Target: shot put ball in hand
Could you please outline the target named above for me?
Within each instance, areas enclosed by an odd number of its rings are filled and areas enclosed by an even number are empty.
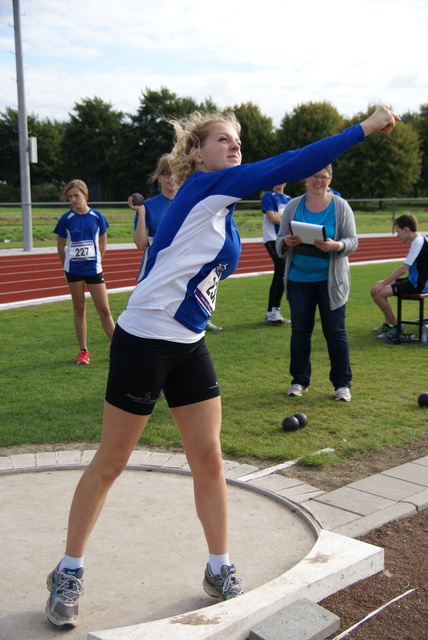
[[[142,194],[138,193],[134,193],[131,195],[132,203],[133,205],[137,205],[138,206],[143,204],[144,202],[144,198]]]

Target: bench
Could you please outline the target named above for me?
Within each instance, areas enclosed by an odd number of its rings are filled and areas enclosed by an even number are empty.
[[[397,296],[397,326],[399,327],[404,324],[415,325],[419,326],[418,339],[421,340],[422,329],[424,322],[424,302],[428,297],[428,293],[417,293],[415,294],[401,294]],[[402,320],[402,304],[403,300],[413,300],[419,302],[419,318],[416,320]]]

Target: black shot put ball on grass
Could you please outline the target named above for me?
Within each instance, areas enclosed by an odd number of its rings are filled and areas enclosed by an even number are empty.
[[[425,392],[425,393],[420,394],[418,398],[418,403],[420,407],[428,407],[428,393]]]
[[[301,412],[298,412],[294,414],[294,418],[295,417],[298,419],[300,427],[305,427],[308,423],[308,419],[306,415],[305,414]]]
[[[298,419],[294,416],[288,416],[283,419],[282,423],[282,427],[284,431],[294,431],[299,429],[300,427],[300,423]]]
[[[131,195],[132,203],[132,204],[138,206],[143,204],[144,202],[144,198],[142,194],[138,193],[134,193]]]

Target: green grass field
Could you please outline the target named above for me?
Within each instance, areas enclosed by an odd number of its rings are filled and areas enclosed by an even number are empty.
[[[33,247],[51,246],[56,244],[56,237],[53,232],[56,222],[68,207],[55,205],[56,206],[32,207]],[[110,226],[108,232],[108,242],[113,243],[133,243],[133,226],[134,212],[124,204],[123,206],[99,207],[106,216]],[[355,208],[355,215],[358,233],[390,233],[392,229],[392,219],[402,214],[406,209],[402,207],[393,210],[391,206],[382,209],[362,210]],[[21,208],[2,206],[0,210],[0,248],[22,248],[22,231]],[[260,237],[262,233],[262,214],[258,207],[250,209],[243,203],[238,205],[236,212],[234,216],[243,238]],[[428,230],[428,206],[421,207],[411,209],[418,219],[421,230]]]
[[[417,406],[417,396],[428,389],[426,372],[428,348],[417,343],[393,346],[376,339],[372,329],[383,322],[369,295],[371,285],[396,267],[395,262],[382,265],[351,266],[352,292],[346,315],[353,372],[353,399],[350,404],[332,402],[333,390],[328,378],[329,363],[319,321],[316,325],[313,342],[313,375],[310,391],[302,398],[285,398],[290,381],[288,370],[290,325],[265,325],[264,320],[270,276],[231,278],[221,284],[213,320],[225,329],[220,333],[208,333],[206,338],[213,356],[223,396],[222,448],[228,457],[253,456],[261,460],[282,461],[302,457],[306,464],[320,466],[342,462],[371,450],[380,450],[388,446],[399,447],[423,437],[428,433],[428,411]],[[108,345],[92,303],[88,302],[88,345],[93,354],[90,366],[75,366],[77,350],[70,301],[52,304],[2,311],[0,317],[4,358],[1,365],[0,446],[5,447],[20,444],[55,444],[67,442],[96,442],[100,439],[102,408],[108,363]],[[180,447],[180,439],[164,400],[160,400],[141,440],[145,444]],[[296,432],[286,434],[281,427],[282,418],[301,410],[309,417],[309,426]],[[110,300],[113,316],[117,318],[125,305],[129,294],[112,294]],[[416,317],[418,308],[409,303],[405,308],[406,316]],[[325,447],[336,451],[316,457],[313,453]],[[281,311],[287,316],[287,306],[285,302]]]

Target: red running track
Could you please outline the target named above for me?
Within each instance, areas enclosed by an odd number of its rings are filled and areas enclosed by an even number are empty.
[[[67,295],[69,291],[56,253],[34,253],[0,257],[0,305],[10,303],[55,296]],[[135,248],[107,250],[103,260],[103,268],[108,290],[135,286],[135,279],[141,259],[141,252]],[[396,236],[380,237],[360,238],[358,250],[349,257],[351,263],[358,262],[391,259],[403,259],[407,254],[408,247],[402,244]],[[243,243],[241,256],[235,275],[272,271],[272,262],[262,243],[258,241]]]

